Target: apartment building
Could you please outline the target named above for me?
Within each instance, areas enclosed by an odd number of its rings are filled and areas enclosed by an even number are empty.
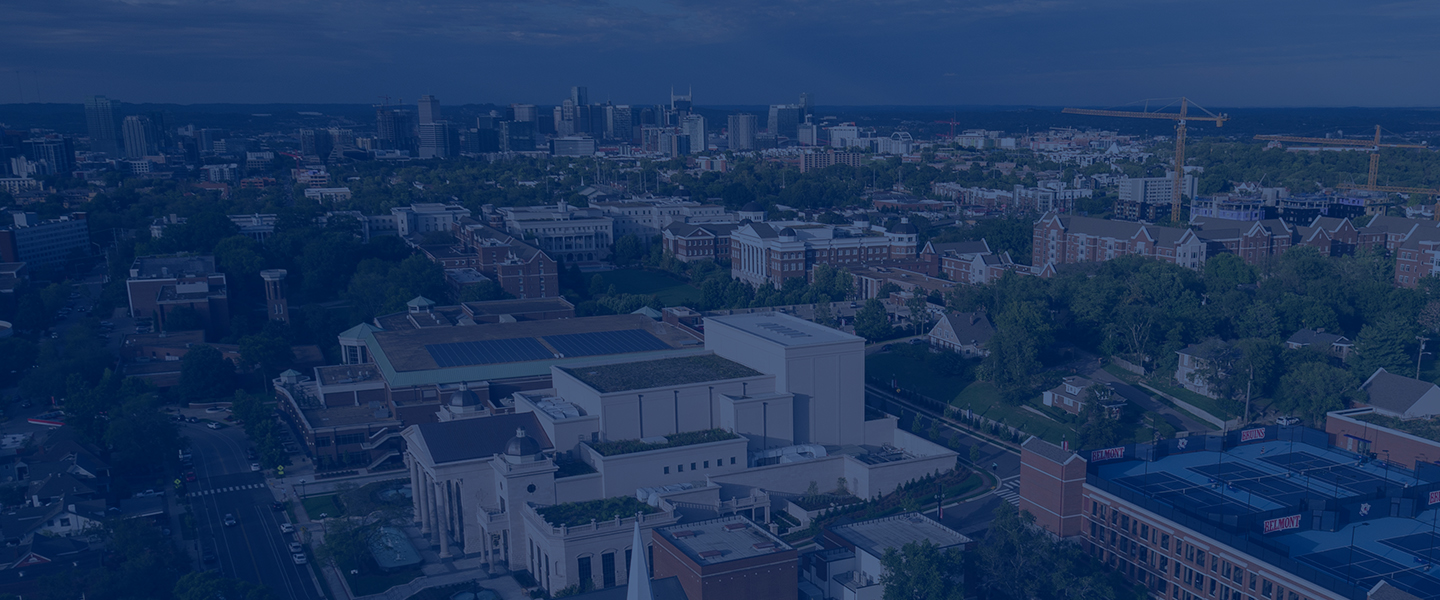
[[[85,213],[81,212],[49,220],[40,220],[36,212],[10,212],[12,224],[0,228],[0,263],[25,262],[31,270],[38,270],[64,267],[72,260],[90,256],[90,234]]]
[[[1122,255],[1136,255],[1149,257],[1194,269],[1202,268],[1207,255],[1207,244],[1194,230],[1150,225],[1135,222],[1106,220],[1087,217],[1061,215],[1053,212],[1045,215],[1037,222],[1034,230],[1032,268],[1049,264],[1057,265],[1110,260]]]
[[[731,235],[731,267],[733,276],[753,285],[773,284],[778,287],[789,277],[808,277],[816,264],[828,264],[839,267],[896,266],[923,266],[918,257],[918,230],[902,218],[902,223],[888,231],[881,228],[833,225],[803,222],[761,222],[743,223]]]

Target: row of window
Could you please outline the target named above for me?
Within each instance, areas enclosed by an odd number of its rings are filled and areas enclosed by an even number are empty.
[[[689,467],[691,471],[711,468],[711,461],[702,461],[690,462]],[[724,466],[725,462],[724,458],[714,460],[715,467],[719,467]],[[685,473],[686,467],[685,463],[676,465],[677,472]],[[733,456],[729,458],[729,465],[737,465],[737,459]],[[671,474],[671,467],[666,465],[663,469],[663,474]]]

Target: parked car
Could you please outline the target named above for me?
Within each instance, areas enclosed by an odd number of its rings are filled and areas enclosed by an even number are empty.
[[[217,413],[224,411],[223,407],[213,406],[206,409],[205,410],[206,413]]]
[[[213,550],[207,550],[203,554],[202,559],[205,564],[208,564],[216,562],[217,558]]]
[[[295,532],[295,526],[289,523],[282,523],[280,526],[280,530],[282,534],[290,534]]]
[[[217,422],[212,421],[206,423],[206,427],[207,427],[213,430],[217,430],[221,428],[221,424]]]
[[[257,472],[261,470],[259,463],[252,463],[250,466],[250,470],[253,472]]]
[[[1295,426],[1301,424],[1301,419],[1293,416],[1285,416],[1277,418],[1277,424],[1283,426]]]
[[[227,513],[224,517],[223,524],[228,527],[237,525],[238,522],[236,518],[233,514]]]
[[[301,553],[292,554],[292,559],[295,565],[302,565],[307,564],[308,560],[305,554]]]
[[[276,511],[283,511],[285,508],[285,503],[277,501],[271,504],[272,509]],[[282,532],[286,526],[287,525],[282,525]]]
[[[299,542],[293,541],[289,543],[289,551],[293,554],[302,554],[304,551],[303,546]]]
[[[196,417],[187,417],[186,421],[190,423],[198,423],[199,419]]]

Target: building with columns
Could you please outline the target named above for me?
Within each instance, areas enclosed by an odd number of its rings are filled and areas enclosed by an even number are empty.
[[[780,288],[786,278],[797,277],[808,278],[816,264],[828,264],[838,267],[857,267],[918,264],[918,231],[903,218],[902,223],[891,230],[870,227],[866,222],[851,227],[802,222],[744,222],[730,234],[731,275],[754,286],[770,284]]]
[[[515,391],[505,404],[514,411],[508,414],[460,413],[445,422],[409,426],[403,433],[419,522],[443,556],[480,556],[493,567],[526,568],[551,592],[588,581],[597,588],[626,584],[624,556],[631,532],[735,515],[766,525],[786,499],[806,494],[812,481],[845,481],[849,492],[865,499],[891,492],[904,482],[954,468],[955,453],[897,428],[895,417],[865,415],[863,339],[785,314],[765,312],[706,318],[704,347],[657,356],[630,355],[551,365],[549,388]]]

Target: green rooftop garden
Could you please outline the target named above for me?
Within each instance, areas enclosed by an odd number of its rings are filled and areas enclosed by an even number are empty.
[[[607,393],[691,384],[701,382],[759,376],[763,374],[748,367],[714,355],[701,355],[636,362],[561,369],[602,393]]]
[[[1358,415],[1346,415],[1357,420],[1404,432],[1419,437],[1433,441],[1440,442],[1440,420],[1430,419],[1413,419],[1405,420],[1372,412]]]
[[[662,443],[649,443],[638,440],[624,440],[589,443],[590,447],[605,457],[639,452],[737,439],[739,435],[720,429],[705,430],[679,433],[666,436],[667,441]]]
[[[624,496],[580,502],[572,502],[537,508],[536,512],[552,526],[565,526],[574,527],[588,524],[592,521],[601,522],[621,518],[634,517],[637,513],[650,514],[661,512],[657,509],[631,496]]]

